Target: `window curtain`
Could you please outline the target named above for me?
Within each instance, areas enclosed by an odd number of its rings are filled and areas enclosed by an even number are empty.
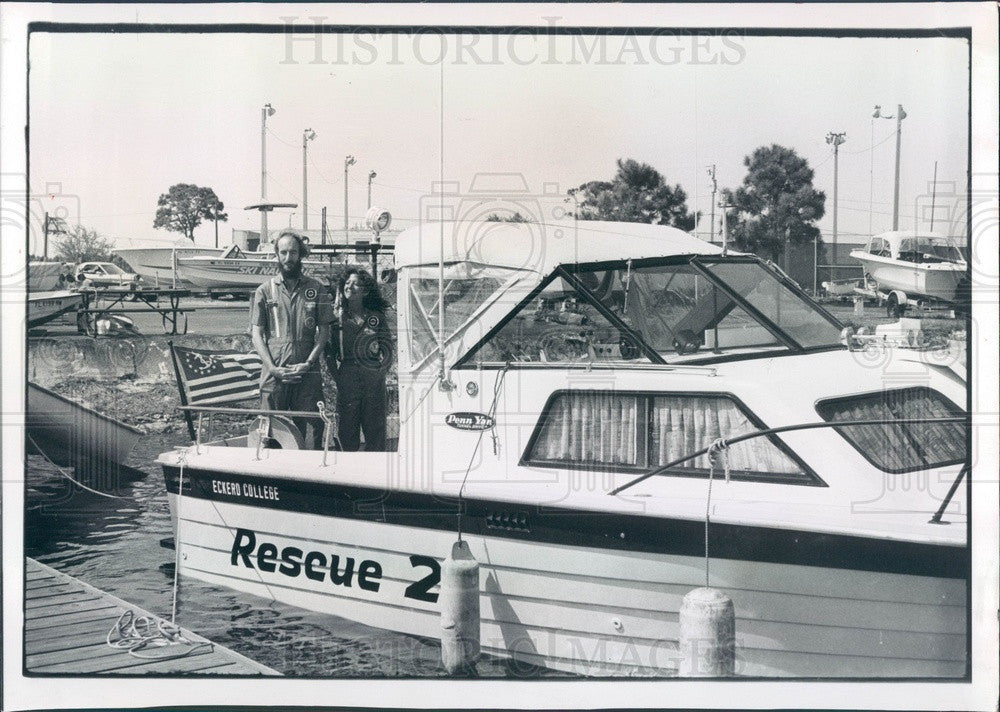
[[[651,466],[656,467],[706,447],[719,437],[731,437],[757,430],[756,426],[729,399],[709,396],[658,396],[653,398],[650,429],[651,453]],[[730,471],[800,474],[802,469],[766,437],[761,436],[730,446],[728,452]],[[709,457],[705,455],[678,465],[677,470],[685,468],[707,470],[710,466]]]
[[[533,460],[568,461],[599,464],[638,465],[637,444],[640,398],[636,396],[617,395],[611,392],[562,394],[552,405],[532,452]]]
[[[890,471],[904,471],[924,468],[966,459],[965,427],[957,423],[936,423],[910,424],[894,422],[898,419],[933,418],[955,416],[956,410],[945,402],[942,397],[925,389],[905,389],[833,403],[821,404],[820,413],[827,421],[882,420],[882,424],[843,427],[844,435],[863,453],[881,468]]]

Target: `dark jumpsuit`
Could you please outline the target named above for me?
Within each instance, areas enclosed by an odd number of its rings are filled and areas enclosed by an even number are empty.
[[[251,311],[251,325],[261,326],[265,343],[275,366],[284,366],[305,362],[314,348],[318,325],[331,324],[334,320],[329,291],[319,282],[307,276],[300,277],[293,291],[289,291],[280,273],[258,287],[254,295]],[[261,377],[262,408],[276,410],[317,411],[317,401],[323,400],[322,379],[318,359],[297,383],[280,383],[265,367]],[[313,426],[313,438],[306,444],[316,449],[321,446],[322,427],[319,421],[306,418],[293,419],[305,439],[307,434],[306,427],[310,422]]]
[[[384,313],[366,309],[360,318],[348,316],[345,307],[334,326],[333,345],[338,364],[335,371],[338,390],[337,405],[339,420],[338,436],[344,451],[356,451],[360,449],[360,435],[363,431],[366,451],[384,451],[386,446],[386,375],[392,359],[392,346],[391,333]]]

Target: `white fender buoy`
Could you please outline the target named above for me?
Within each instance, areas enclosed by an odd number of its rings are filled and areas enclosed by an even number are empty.
[[[702,587],[691,591],[684,597],[680,610],[679,652],[681,656],[678,674],[682,677],[729,677],[735,674],[735,615],[734,606],[730,598],[717,589]]]
[[[473,674],[480,654],[480,612],[479,567],[466,542],[459,540],[453,544],[450,556],[444,560],[442,567],[439,599],[442,631],[441,644],[442,663],[449,674]]]

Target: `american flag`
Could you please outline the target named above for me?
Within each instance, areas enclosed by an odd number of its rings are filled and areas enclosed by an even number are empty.
[[[212,351],[173,346],[174,353],[184,390],[189,404],[214,404],[238,401],[259,397],[259,382],[262,366],[261,358],[256,353],[243,353],[233,350]]]

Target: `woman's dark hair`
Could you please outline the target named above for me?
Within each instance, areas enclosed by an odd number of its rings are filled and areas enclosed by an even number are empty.
[[[337,297],[342,300],[345,285],[350,276],[357,275],[360,284],[364,290],[363,307],[372,311],[384,312],[392,306],[381,294],[377,283],[369,272],[362,268],[351,266],[342,273],[338,281],[337,292]]]

